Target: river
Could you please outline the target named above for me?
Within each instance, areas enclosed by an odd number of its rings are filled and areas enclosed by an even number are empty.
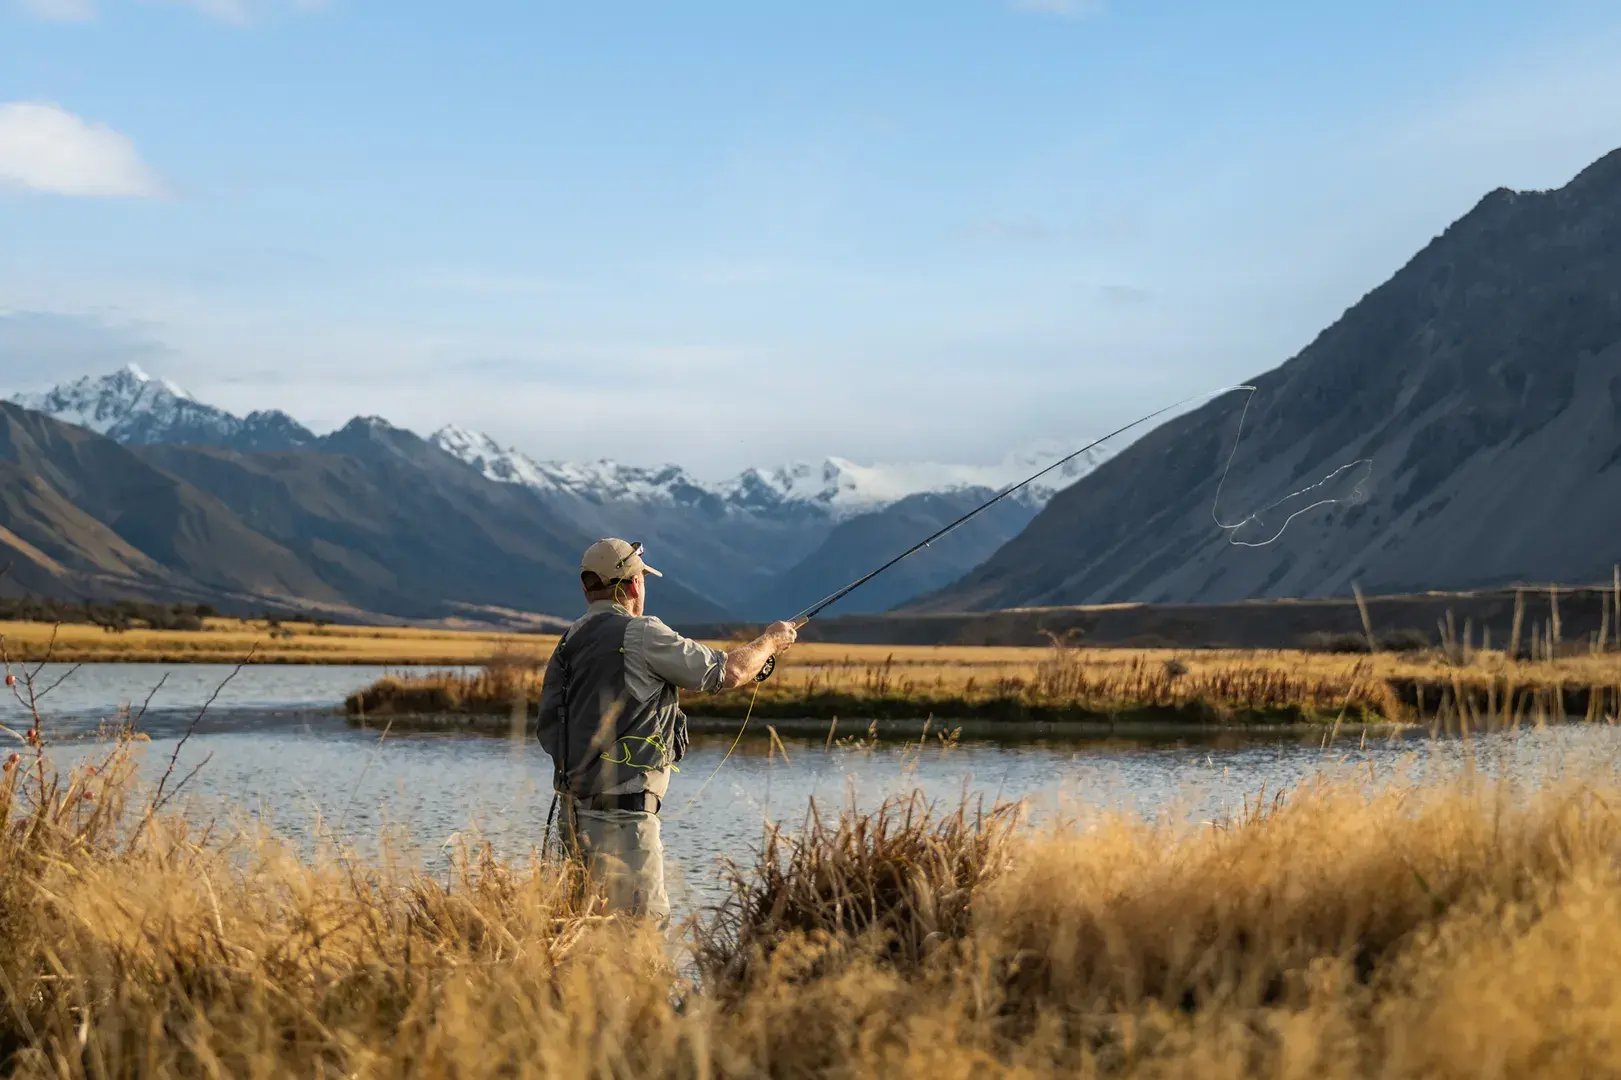
[[[1563,724],[1466,740],[1429,738],[1425,733],[1344,737],[1327,747],[1321,735],[1251,733],[1000,745],[989,742],[861,745],[787,739],[780,751],[763,739],[747,738],[717,774],[731,739],[698,738],[675,779],[663,817],[673,900],[688,911],[720,899],[719,859],[747,860],[767,821],[798,823],[813,799],[824,808],[877,805],[884,797],[916,790],[953,807],[961,796],[1029,799],[1034,812],[1087,816],[1120,811],[1197,820],[1218,820],[1264,792],[1268,798],[1323,772],[1353,775],[1375,785],[1399,777],[1421,784],[1468,766],[1530,782],[1614,768],[1621,732],[1608,725]],[[388,734],[351,727],[340,713],[343,696],[382,675],[385,669],[365,666],[261,666],[244,668],[220,688],[232,669],[213,665],[95,664],[45,667],[35,685],[53,688],[40,705],[53,758],[65,764],[105,751],[104,725],[135,717],[152,689],[162,683],[138,726],[152,741],[140,747],[142,773],[155,782],[208,696],[220,694],[175,761],[176,779],[199,767],[181,798],[189,815],[266,824],[307,847],[322,830],[372,853],[385,834],[433,867],[457,841],[483,835],[507,855],[522,855],[541,841],[550,801],[548,760],[533,740],[471,734]],[[0,703],[0,722],[20,731],[28,714],[10,696]]]

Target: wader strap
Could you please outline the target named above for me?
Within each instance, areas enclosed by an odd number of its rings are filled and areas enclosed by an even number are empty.
[[[572,797],[568,773],[569,765],[569,723],[568,694],[570,677],[568,660],[563,650],[571,631],[565,631],[556,648],[559,674],[562,680],[558,696],[558,717],[560,725],[560,749],[559,760],[554,763],[554,789],[563,793],[565,797]]]

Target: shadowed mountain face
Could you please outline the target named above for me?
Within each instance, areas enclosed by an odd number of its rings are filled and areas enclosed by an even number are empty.
[[[351,610],[421,618],[471,614],[478,608],[500,608],[570,617],[583,606],[578,584],[578,555],[592,538],[556,518],[526,489],[490,482],[413,434],[362,420],[308,448],[271,453],[244,453],[220,447],[158,445],[133,448],[13,405],[0,405],[0,566],[11,565],[0,589],[70,597],[142,596],[219,602],[234,608]],[[721,610],[675,582],[661,587],[654,608],[674,619],[716,617]]]
[[[188,598],[231,594],[283,599],[300,598],[316,604],[340,603],[342,597],[290,552],[248,527],[224,504],[146,462],[131,450],[94,433],[0,402],[0,534],[0,559],[12,564],[11,582],[34,591],[90,595],[167,593]]]
[[[515,609],[570,617],[583,607],[578,578],[579,554],[592,539],[549,511],[526,489],[490,482],[412,433],[373,421],[357,421],[309,449],[270,454],[245,454],[217,447],[153,446],[141,451],[151,462],[229,505],[252,529],[286,547],[359,608],[417,617],[450,614],[469,606]],[[712,617],[722,610],[678,583],[660,583],[654,609],[674,619]]]
[[[989,488],[970,488],[950,492],[917,494],[877,511],[852,517],[837,525],[818,548],[777,578],[748,604],[751,609],[781,612],[780,618],[802,610],[877,567],[995,495]],[[1031,505],[1008,498],[900,563],[828,610],[833,614],[884,612],[911,598],[955,581],[1018,533],[1036,513]]]
[[[963,489],[1008,485],[1064,452],[1049,448],[1016,452],[995,464],[894,463],[865,465],[834,457],[770,469],[750,468],[729,480],[706,484],[671,464],[644,468],[606,460],[590,462],[541,461],[452,424],[423,440],[376,417],[359,417],[330,435],[318,437],[281,412],[262,411],[240,416],[199,401],[183,388],[133,366],[100,377],[84,376],[40,393],[18,395],[13,402],[135,448],[175,446],[253,455],[311,451],[390,466],[395,483],[412,470],[420,474],[410,490],[474,489],[501,507],[541,505],[535,541],[546,545],[563,536],[622,536],[645,542],[653,562],[668,574],[661,591],[679,612],[724,609],[735,617],[773,618],[783,613],[770,605],[817,587],[836,568],[879,559],[883,547],[857,553],[851,545],[858,536],[894,548],[901,524],[932,524],[932,519],[907,497],[933,493],[957,502]],[[402,580],[389,585],[390,566],[411,567],[409,548],[401,561],[381,544],[367,543],[364,567],[350,550],[334,571],[353,575],[346,588],[359,587],[391,610],[416,610],[433,599]],[[920,589],[934,588],[976,563],[1006,536],[990,531],[991,541],[967,540],[944,548],[927,573],[913,564],[888,579],[881,595],[889,604],[914,596],[895,587],[905,581]],[[1004,518],[1026,518],[1055,490],[1093,467],[1108,454],[1099,447],[1015,494]],[[153,453],[181,471],[212,454],[169,454]],[[209,487],[216,497],[236,507],[241,494],[231,482]],[[494,575],[512,569],[501,562],[466,567],[469,572]],[[485,481],[525,490],[528,498],[492,493]],[[242,468],[260,468],[240,457],[232,457]],[[818,560],[802,571],[799,563],[815,554]],[[263,508],[237,507],[251,518]],[[307,538],[283,535],[295,547]]]
[[[1153,431],[1052,500],[1030,527],[962,581],[917,603],[915,610],[937,611],[1129,600],[1184,602],[1346,594],[1354,583],[1382,592],[1488,585],[1523,580],[1605,580],[1621,554],[1621,151],[1616,151],[1555,192],[1493,192],[1290,361],[1262,376],[1219,504],[1214,501],[1245,398],[1231,393]],[[1337,503],[1303,513],[1270,545],[1245,547],[1273,535],[1289,514],[1316,500],[1290,494],[1322,479]],[[1228,525],[1257,516],[1237,531],[1218,528],[1212,510]],[[1336,473],[1361,458],[1373,464]]]

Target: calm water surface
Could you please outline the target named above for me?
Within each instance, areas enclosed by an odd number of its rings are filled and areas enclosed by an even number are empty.
[[[748,857],[766,821],[799,822],[813,798],[822,806],[873,806],[887,796],[916,789],[953,805],[962,794],[1029,799],[1036,814],[1060,811],[1080,817],[1124,810],[1146,815],[1211,821],[1241,810],[1244,800],[1287,790],[1322,772],[1351,773],[1377,785],[1398,776],[1421,784],[1457,771],[1468,758],[1478,769],[1531,782],[1613,768],[1621,733],[1609,726],[1563,725],[1459,741],[1413,735],[1342,739],[1326,749],[1320,737],[1219,735],[1163,740],[1116,740],[1014,745],[824,747],[821,742],[787,741],[786,756],[748,738],[697,798],[692,797],[721,763],[730,739],[699,739],[680,768],[663,816],[674,900],[691,909],[719,898],[717,860]],[[179,755],[176,776],[206,761],[185,792],[189,812],[263,822],[305,844],[325,830],[370,851],[386,831],[404,835],[429,865],[459,838],[487,835],[503,853],[522,854],[540,843],[550,802],[549,761],[532,740],[464,734],[389,734],[351,728],[339,713],[342,697],[384,673],[378,667],[264,666],[243,669],[224,689]],[[40,704],[55,757],[66,763],[104,748],[103,724],[133,717],[160,679],[165,679],[139,724],[152,740],[142,748],[142,770],[155,781],[200,707],[232,670],[221,665],[84,665],[48,694]],[[20,730],[28,716],[15,700],[0,702],[0,723]],[[36,684],[49,687],[69,669],[51,665]]]

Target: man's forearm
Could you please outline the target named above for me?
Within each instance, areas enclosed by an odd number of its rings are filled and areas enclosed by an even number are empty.
[[[778,644],[776,637],[763,635],[753,641],[727,651],[725,668],[721,686],[722,690],[731,689],[742,685],[755,677],[764,666],[767,660],[777,650]]]

